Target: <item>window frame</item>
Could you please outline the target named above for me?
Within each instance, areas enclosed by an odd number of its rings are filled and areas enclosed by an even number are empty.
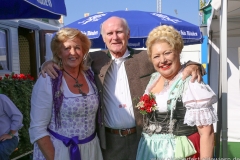
[[[6,45],[7,49],[6,60],[8,69],[6,71],[5,69],[1,70],[0,71],[1,76],[2,74],[6,74],[6,73],[8,74],[12,72],[12,66],[11,62],[12,64],[11,57],[12,59],[12,55],[11,52],[12,54],[11,41],[11,34],[10,29],[0,24],[0,29],[4,31],[5,31],[6,35]]]

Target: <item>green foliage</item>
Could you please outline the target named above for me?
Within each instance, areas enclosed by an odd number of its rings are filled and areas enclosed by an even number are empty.
[[[18,146],[18,150],[14,151],[10,158],[12,158],[16,157],[32,150],[33,148],[32,144],[30,142],[28,130],[30,123],[30,102],[32,89],[35,81],[32,79],[34,78],[29,75],[20,74],[16,74],[12,73],[11,75],[7,74],[6,73],[4,78],[0,77],[0,93],[7,95],[14,103],[19,109],[23,115],[23,124],[24,126],[19,131],[19,138],[20,138]]]

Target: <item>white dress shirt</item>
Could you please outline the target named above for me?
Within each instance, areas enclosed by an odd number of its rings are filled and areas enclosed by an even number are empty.
[[[109,68],[108,72],[106,74],[104,85],[103,100],[106,107],[104,120],[106,127],[117,129],[122,129],[131,128],[135,126],[135,118],[134,116],[132,102],[131,97],[128,80],[126,72],[124,63],[129,55],[130,55],[129,51],[127,50],[123,56],[119,58],[116,58],[112,56],[113,62]]]

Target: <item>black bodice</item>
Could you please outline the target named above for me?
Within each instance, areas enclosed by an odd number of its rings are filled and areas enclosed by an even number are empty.
[[[157,133],[162,134],[166,134],[170,133],[169,129],[170,123],[170,119],[171,111],[165,112],[160,112],[157,110],[152,113],[147,115],[146,119],[145,117],[144,123],[143,132],[150,134]],[[186,109],[183,105],[182,100],[181,98],[178,98],[175,110],[173,112],[173,123],[174,121],[173,130],[173,135],[182,136],[187,136],[192,134],[198,131],[196,126],[188,126],[187,124],[183,124],[184,120],[185,112],[186,114]],[[161,126],[161,129],[159,129],[159,126]],[[155,127],[153,126],[150,125],[155,125]]]

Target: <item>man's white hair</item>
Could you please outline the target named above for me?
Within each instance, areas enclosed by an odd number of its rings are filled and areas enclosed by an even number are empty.
[[[125,28],[126,28],[126,34],[130,34],[129,33],[130,30],[127,22],[126,19],[120,17],[116,17],[120,19],[121,19],[123,23]],[[109,18],[103,22],[100,26],[101,35],[103,36],[103,32],[102,27],[103,25]],[[115,17],[114,15],[113,17]],[[110,18],[112,18],[111,16]]]

